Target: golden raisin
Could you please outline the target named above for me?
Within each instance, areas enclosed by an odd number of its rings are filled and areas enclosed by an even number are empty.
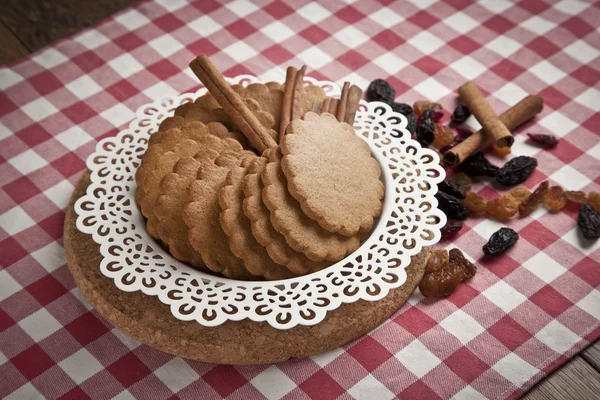
[[[468,191],[465,198],[463,201],[464,206],[473,214],[483,214],[486,210],[487,202],[481,197],[477,194],[471,191]]]
[[[549,185],[548,181],[543,181],[527,199],[520,204],[518,208],[520,217],[526,216],[530,214],[541,205],[548,191]]]
[[[435,124],[434,141],[433,139],[432,145],[437,148],[440,149],[445,146],[452,144],[454,140],[454,136],[452,130],[447,126],[439,124]]]
[[[450,264],[454,263],[461,266],[463,268],[464,274],[463,281],[472,278],[476,273],[477,269],[474,264],[467,260],[461,250],[457,248],[454,248],[449,251],[449,262]]]
[[[507,220],[517,214],[518,206],[510,200],[503,198],[498,198],[488,202],[486,208],[486,213],[490,216],[499,221]]]
[[[600,213],[600,193],[594,192],[590,192],[588,196],[588,203],[596,212]]]
[[[432,111],[434,113],[438,113],[443,112],[443,108],[442,108],[441,104],[437,103],[427,100],[417,100],[413,105],[413,110],[416,115],[422,115],[424,111],[428,109]]]
[[[471,189],[472,185],[472,180],[470,176],[463,172],[458,172],[460,173],[455,174],[450,180],[465,190],[465,192],[469,191]]]
[[[521,186],[508,191],[502,196],[510,201],[511,201],[518,206],[519,205],[531,195],[531,192],[527,187]]]
[[[564,190],[559,186],[551,186],[548,190],[544,199],[544,204],[547,209],[552,212],[556,212],[560,210],[566,206],[567,200],[564,195]]]
[[[493,146],[493,151],[497,156],[504,157],[511,153],[511,148],[509,147],[498,147],[494,141]]]
[[[587,194],[582,191],[565,191],[564,193],[565,197],[568,201],[573,203],[582,205],[583,204],[587,204],[588,200],[587,199]]]
[[[464,267],[457,263],[449,263],[449,257],[446,250],[435,250],[431,255],[426,266],[424,276],[419,284],[419,288],[424,297],[445,297],[452,293],[458,284],[463,281],[465,274]]]

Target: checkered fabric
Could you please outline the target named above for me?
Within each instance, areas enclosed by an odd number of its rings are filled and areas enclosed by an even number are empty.
[[[385,78],[397,89],[400,101],[411,103],[422,98],[440,101],[448,111],[456,106],[456,89],[467,80],[475,80],[497,112],[503,111],[529,93],[541,93],[546,105],[540,117],[521,130],[555,134],[562,139],[556,148],[545,151],[526,142],[524,134],[517,134],[513,154],[536,156],[540,166],[525,184],[532,189],[545,178],[572,190],[600,191],[600,29],[600,2],[532,0],[513,3],[505,0],[471,1],[464,0],[356,1],[319,3],[239,0],[224,4],[213,1],[158,0],[139,4],[74,37],[59,42],[0,71],[0,397],[17,398],[232,398],[386,399],[398,396],[406,398],[515,398],[600,335],[600,241],[586,242],[577,230],[575,209],[552,214],[540,208],[529,217],[506,223],[522,236],[516,246],[500,257],[484,260],[481,247],[502,224],[482,218],[470,220],[452,246],[459,246],[479,267],[477,277],[442,301],[426,300],[417,291],[400,311],[369,335],[338,349],[314,357],[275,365],[236,367],[193,362],[161,353],[125,336],[102,319],[82,297],[67,268],[62,245],[62,227],[68,199],[98,140],[115,134],[133,118],[135,109],[163,95],[194,91],[200,84],[186,66],[195,55],[206,52],[227,77],[245,73],[283,81],[285,66],[308,64],[310,76],[342,82],[347,79],[364,88],[374,78]],[[499,196],[488,182],[479,181],[473,189],[488,199]]]

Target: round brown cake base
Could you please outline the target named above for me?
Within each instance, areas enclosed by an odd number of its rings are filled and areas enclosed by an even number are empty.
[[[314,326],[298,326],[288,330],[278,330],[267,324],[245,320],[237,322],[229,321],[217,327],[205,327],[194,321],[188,322],[179,320],[172,316],[168,306],[160,302],[158,298],[138,292],[124,292],[116,287],[113,280],[102,275],[99,266],[102,258],[98,246],[90,236],[78,231],[75,222],[77,218],[72,205],[85,191],[90,182],[87,171],[77,185],[67,211],[64,230],[64,242],[68,265],[78,286],[88,300],[103,317],[120,330],[145,344],[168,353],[191,359],[208,362],[228,364],[256,364],[280,362],[293,358],[308,357],[341,346],[367,333],[382,323],[402,305],[414,291],[424,272],[424,265],[430,250],[426,249],[412,259],[412,263],[407,269],[407,282],[401,287],[393,290],[383,299],[376,302],[360,301],[350,304],[344,304],[337,309],[328,313],[324,321]]]

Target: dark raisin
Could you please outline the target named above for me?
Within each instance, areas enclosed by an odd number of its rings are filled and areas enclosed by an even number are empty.
[[[463,204],[460,199],[443,192],[438,191],[435,196],[438,200],[439,208],[448,218],[452,219],[461,220],[465,220],[469,215],[469,211]]]
[[[581,231],[584,238],[589,239],[596,239],[600,238],[600,214],[593,209],[590,205],[585,204],[581,206],[578,217],[578,225]]]
[[[417,125],[417,116],[413,113],[407,116],[406,115],[408,123],[407,124],[407,128],[406,128],[411,134],[415,134]]]
[[[368,101],[379,101],[390,104],[393,103],[396,96],[396,92],[392,86],[383,79],[377,79],[372,81],[368,87],[366,93],[366,97]]]
[[[442,240],[446,240],[451,238],[453,237],[461,230],[463,226],[462,222],[456,220],[448,219],[446,223],[441,229],[441,236]]]
[[[468,118],[471,114],[470,110],[464,105],[460,105],[455,108],[455,109],[451,116],[451,120],[453,123],[460,124],[464,123]]]
[[[427,108],[420,117],[416,130],[416,134],[417,140],[422,146],[427,147],[434,141],[435,125],[435,120],[433,112]]]
[[[483,250],[486,255],[493,256],[497,255],[502,253],[514,245],[519,238],[519,235],[513,230],[509,228],[503,227],[494,233],[483,247]]]
[[[499,169],[498,167],[490,163],[480,151],[474,155],[468,158],[459,165],[459,169],[471,176],[495,176]]]
[[[477,269],[474,264],[465,258],[461,250],[457,248],[454,248],[449,251],[449,263],[454,264],[460,266],[464,269],[464,274],[463,281],[472,278],[476,273]]]
[[[559,142],[558,138],[552,135],[545,134],[541,134],[527,133],[528,136],[531,141],[543,147],[554,147]]]
[[[496,177],[497,182],[505,186],[514,186],[527,180],[537,166],[537,160],[534,158],[526,156],[518,156],[505,163],[503,167],[497,172]]]
[[[458,198],[463,199],[466,197],[466,193],[464,189],[453,181],[445,180],[438,184],[438,189],[441,191],[451,195]]]
[[[405,116],[407,116],[413,113],[413,110],[411,106],[407,104],[403,103],[394,102],[390,104],[390,106],[394,112],[397,112],[404,115]]]

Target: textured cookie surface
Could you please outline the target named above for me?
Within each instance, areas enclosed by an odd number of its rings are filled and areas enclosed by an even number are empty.
[[[261,179],[261,175],[265,168],[268,162],[267,158],[259,157],[252,164],[249,169],[248,173],[244,178],[243,189],[245,197],[243,203],[244,214],[250,219],[251,223],[252,234],[258,243],[266,248],[267,252],[271,259],[277,263],[286,267],[295,274],[305,274],[317,271],[327,267],[330,263],[325,261],[317,262],[308,259],[304,254],[293,249],[287,244],[284,237],[278,232],[274,228],[270,220],[270,212],[264,203],[262,197],[263,184]]]
[[[270,161],[261,175],[264,186],[263,193],[263,199],[270,212],[270,218],[274,228],[285,237],[287,243],[294,249],[303,253],[309,258],[314,261],[326,260],[336,262],[357,249],[360,245],[360,239],[357,235],[349,237],[329,232],[319,226],[319,224],[305,215],[299,203],[288,193],[286,177],[281,171],[281,152],[279,147],[273,149],[269,149],[264,153]]]
[[[291,122],[280,146],[284,156],[281,164],[288,181],[288,188],[293,197],[300,202],[303,212],[326,230],[348,236],[367,231],[372,227],[374,220],[381,212],[384,187],[379,178],[381,173],[379,163],[371,156],[369,146],[356,135],[353,129],[347,124],[338,122],[332,115],[326,114],[321,116],[309,111],[302,120],[298,119]]]
[[[219,201],[221,207],[220,220],[222,229],[229,236],[229,245],[233,254],[243,260],[245,268],[252,274],[256,276],[263,276],[269,280],[285,279],[294,276],[289,269],[275,263],[269,256],[265,248],[256,241],[251,231],[250,221],[245,215],[242,208],[244,199],[243,186],[243,181],[249,169],[242,167],[231,168],[226,180],[225,186],[221,189]]]

